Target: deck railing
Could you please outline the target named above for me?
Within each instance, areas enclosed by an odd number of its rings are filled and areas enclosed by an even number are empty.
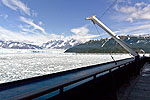
[[[127,77],[126,78],[127,78],[132,74],[134,74],[135,75],[137,71],[135,70],[136,68],[136,63],[134,59],[133,58],[129,58],[127,59],[119,60],[115,62],[111,62],[95,65],[87,67],[81,68],[76,69],[62,72],[56,73],[50,75],[46,75],[28,79],[21,80],[19,81],[0,84],[0,91],[4,91],[3,90],[21,86],[35,82],[39,82],[47,79],[56,77],[80,71],[87,70],[87,69],[91,70],[94,68],[98,68],[103,66],[107,66],[100,70],[88,71],[88,73],[85,72],[85,74],[75,78],[73,78],[69,80],[64,80],[63,82],[56,84],[52,86],[46,86],[46,87],[35,90],[19,95],[13,96],[15,97],[8,98],[8,100],[27,100],[32,99],[39,98],[42,96],[55,98],[62,98],[67,95],[65,92],[67,93],[68,89],[70,91],[77,87],[81,85],[84,86],[84,84],[85,84],[91,81],[97,80],[100,78],[106,77],[106,80],[104,79],[108,83],[107,78],[111,76],[112,82],[113,87],[115,87],[114,91],[118,91],[117,90],[120,86],[120,82],[122,85],[122,81],[121,79],[121,83],[119,79]],[[140,66],[143,65],[144,61],[143,63],[140,63]],[[127,71],[128,75],[124,75]],[[146,60],[143,58],[141,58],[141,60]],[[116,93],[115,94],[115,98],[117,98]],[[116,76],[119,75],[121,76]],[[44,96],[47,95],[49,96]],[[123,79],[125,80],[127,79]],[[54,93],[55,92],[57,93]],[[52,97],[53,96],[55,97]]]

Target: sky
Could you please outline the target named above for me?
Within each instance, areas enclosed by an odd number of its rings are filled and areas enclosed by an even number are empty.
[[[96,15],[99,20],[100,20],[114,32],[118,35],[124,34],[129,35],[135,35],[150,34],[150,0],[0,0],[0,40],[10,41],[9,40],[15,41],[26,42],[41,45],[41,44],[51,40],[62,39],[66,40],[67,39],[76,39],[82,41],[87,41],[91,39],[96,39],[108,37],[110,36],[97,26],[99,33],[97,31],[95,27],[91,21],[84,20],[85,18],[91,16]]]

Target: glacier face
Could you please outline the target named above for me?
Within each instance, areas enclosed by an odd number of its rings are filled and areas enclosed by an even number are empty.
[[[14,49],[42,49],[42,47],[35,45],[22,42],[8,41],[0,41],[0,48]]]
[[[68,53],[64,53],[63,54],[64,50],[41,50],[40,53],[34,53],[29,50],[24,51],[24,50],[16,52],[14,51],[16,50],[8,51],[11,49],[8,49],[6,54],[6,50],[5,53],[0,53],[0,83],[3,83],[18,80],[29,78],[42,75],[54,73],[62,71],[69,70],[73,69],[87,66],[102,63],[107,62],[112,60],[109,54],[82,54]],[[115,60],[121,59],[129,57],[131,57],[127,54],[121,54],[123,56],[120,56],[120,54],[115,54],[113,56]]]

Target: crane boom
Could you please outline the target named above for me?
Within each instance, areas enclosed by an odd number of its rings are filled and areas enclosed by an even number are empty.
[[[92,20],[93,23],[98,25],[99,26],[104,30],[111,36],[112,36],[113,39],[117,42],[125,49],[134,56],[136,57],[140,55],[139,54],[128,46],[125,42],[120,39],[120,37],[119,37],[106,26],[99,20],[95,17],[97,16],[90,16],[92,17],[87,17],[86,20]]]

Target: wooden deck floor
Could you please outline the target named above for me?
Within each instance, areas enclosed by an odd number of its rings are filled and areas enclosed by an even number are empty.
[[[136,78],[131,81],[132,82],[129,82],[133,84],[128,85],[125,91],[121,97],[120,96],[119,100],[150,100],[150,63],[146,63],[143,68],[142,73],[141,71],[141,75],[140,75]]]

